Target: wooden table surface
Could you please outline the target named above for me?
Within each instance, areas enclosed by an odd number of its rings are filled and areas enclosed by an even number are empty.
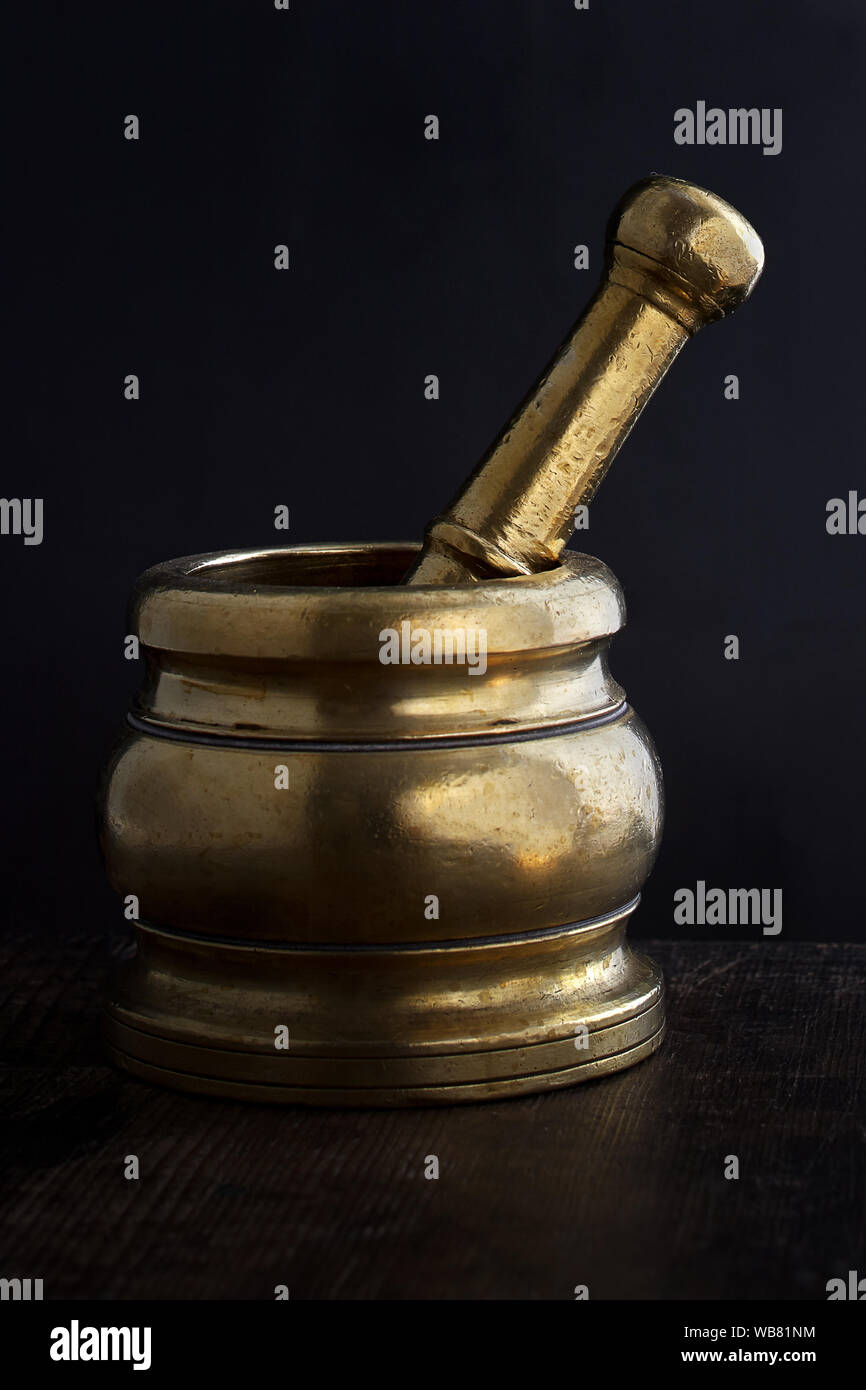
[[[202,1099],[150,1088],[107,1066],[101,1050],[98,1015],[106,962],[101,939],[82,931],[38,941],[19,928],[2,946],[2,1194],[0,1198],[0,1277],[43,1278],[45,1298],[272,1299],[276,1284],[288,1285],[292,1299],[573,1299],[576,1285],[587,1285],[591,1299],[749,1298],[826,1299],[826,1280],[866,1266],[864,1060],[866,1056],[865,947],[795,943],[642,943],[664,966],[669,988],[669,1031],[661,1052],[628,1072],[549,1095],[463,1107],[393,1112],[284,1109]],[[139,1156],[140,1180],[124,1178],[125,1156]],[[423,1176],[428,1154],[439,1159],[438,1181]],[[724,1178],[727,1155],[739,1158],[739,1179]]]

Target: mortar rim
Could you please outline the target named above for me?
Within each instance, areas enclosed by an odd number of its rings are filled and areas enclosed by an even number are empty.
[[[135,583],[130,608],[130,628],[145,646],[169,651],[278,659],[324,655],[337,629],[343,633],[345,658],[359,645],[359,655],[368,651],[371,632],[408,620],[419,625],[453,627],[487,626],[490,651],[509,653],[576,645],[613,636],[625,623],[625,605],[618,581],[602,560],[577,552],[568,552],[559,566],[539,573],[445,587],[431,585],[310,583],[289,585],[264,582],[249,567],[286,564],[288,557],[323,574],[323,563],[332,557],[336,566],[373,566],[376,555],[392,562],[391,574],[403,573],[421,547],[407,542],[342,542],[216,551],[181,557],[150,567]],[[241,573],[246,565],[247,577],[233,579],[232,570]]]

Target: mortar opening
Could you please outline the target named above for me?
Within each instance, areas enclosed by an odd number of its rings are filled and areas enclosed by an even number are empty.
[[[188,573],[206,579],[210,585],[249,585],[256,588],[361,587],[388,587],[400,585],[406,573],[417,556],[420,546],[407,543],[376,546],[340,546],[318,549],[290,548],[225,555],[196,564]]]
[[[417,554],[418,546],[384,546],[380,548],[342,548],[316,550],[290,549],[249,553],[207,562],[195,567],[192,573],[217,583],[248,584],[257,587],[363,587],[394,586],[399,585]]]

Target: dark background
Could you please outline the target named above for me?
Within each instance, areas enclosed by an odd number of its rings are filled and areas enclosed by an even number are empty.
[[[861,939],[864,746],[863,536],[827,536],[826,500],[866,486],[861,439],[864,18],[857,0],[794,3],[598,0],[579,13],[569,0],[293,1],[287,14],[265,1],[39,5],[26,16],[11,45],[13,108],[7,121],[11,302],[4,495],[46,499],[42,547],[3,538],[6,909],[45,928],[86,912],[118,928],[120,908],[104,882],[94,839],[94,787],[141,669],[122,658],[126,597],[137,573],[161,559],[231,546],[415,537],[456,488],[596,288],[608,212],[628,185],[655,169],[697,181],[726,197],[754,223],[766,243],[767,271],[751,303],[687,347],[604,483],[579,544],[610,564],[625,588],[631,624],[613,645],[612,668],[654,734],[665,771],[669,813],[663,849],[635,925],[636,935],[760,936],[760,928],[674,927],[672,892],[696,884],[784,889],[784,938]],[[709,105],[784,108],[783,149],[675,146],[673,112],[702,98]],[[278,502],[292,511],[288,538],[271,524]],[[141,401],[123,400],[125,374],[141,376]],[[591,271],[573,270],[573,246],[590,246]],[[740,635],[741,660],[722,659],[727,633]],[[291,270],[273,269],[275,244],[290,246]],[[141,117],[141,140],[122,138],[127,113]],[[422,138],[427,113],[440,116],[439,142]],[[740,376],[740,401],[723,399],[726,374]],[[426,374],[440,376],[441,400],[424,400]]]

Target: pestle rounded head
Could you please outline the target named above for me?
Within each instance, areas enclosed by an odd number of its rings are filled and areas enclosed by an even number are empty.
[[[636,253],[640,269],[679,299],[688,301],[697,326],[729,314],[747,298],[763,270],[764,248],[752,225],[723,199],[689,182],[656,174],[632,187],[624,196],[611,218],[608,236],[615,266],[620,258],[635,263],[628,253]]]

